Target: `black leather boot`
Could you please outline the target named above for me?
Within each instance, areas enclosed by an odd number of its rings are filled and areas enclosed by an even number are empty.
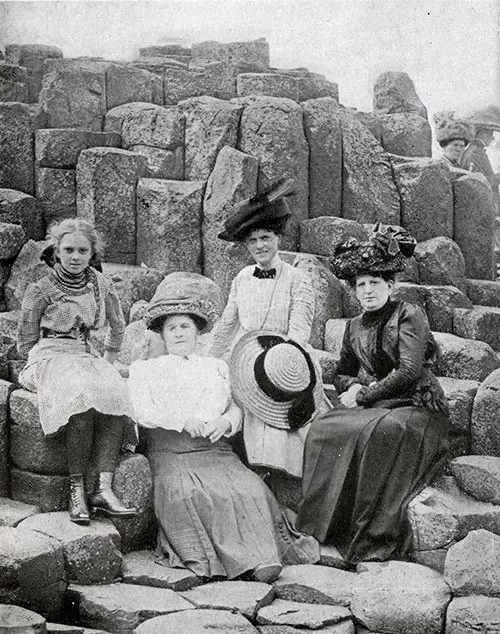
[[[99,474],[99,480],[98,487],[91,500],[92,512],[115,517],[132,517],[137,515],[137,511],[134,507],[129,508],[122,504],[112,490],[112,486],[113,472],[104,472]]]
[[[90,521],[90,516],[84,488],[84,476],[80,474],[70,475],[70,491],[69,514],[71,521],[77,524],[84,525],[88,525]]]

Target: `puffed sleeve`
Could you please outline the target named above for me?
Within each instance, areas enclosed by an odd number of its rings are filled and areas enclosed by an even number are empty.
[[[21,358],[25,358],[33,346],[38,342],[40,335],[40,322],[48,303],[39,287],[36,283],[32,283],[27,288],[24,295],[21,310],[20,318],[18,323],[17,340],[17,349]]]
[[[234,337],[239,326],[239,318],[237,302],[237,277],[232,281],[230,292],[226,306],[221,317],[215,326],[211,346],[209,351],[209,355],[217,358],[223,357],[228,351]]]
[[[337,374],[334,380],[335,386],[339,394],[348,390],[351,385],[358,383],[357,375],[359,371],[360,365],[359,361],[351,345],[350,330],[351,322],[348,321],[345,329],[342,343],[340,359],[337,368]]]
[[[379,400],[390,398],[398,398],[418,381],[424,364],[427,345],[430,329],[426,315],[419,306],[406,305],[401,313],[398,329],[399,364],[397,368],[391,372],[384,378],[367,387],[362,388],[356,396],[356,400],[359,405],[370,405]]]
[[[119,351],[121,347],[124,335],[126,324],[120,300],[114,286],[110,282],[105,298],[105,304],[106,318],[109,325],[107,333],[105,338],[104,345],[105,350],[115,351]]]
[[[310,337],[315,307],[315,296],[311,281],[303,272],[295,269],[295,273],[291,285],[291,298],[289,318],[288,336],[303,346],[308,342]]]

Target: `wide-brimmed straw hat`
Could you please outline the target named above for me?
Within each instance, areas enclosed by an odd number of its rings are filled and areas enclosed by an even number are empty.
[[[490,105],[485,108],[474,111],[467,116],[467,121],[473,124],[477,129],[482,128],[486,128],[495,131],[500,131],[500,107],[494,105]]]
[[[293,193],[293,179],[282,179],[256,196],[243,200],[234,206],[229,217],[224,224],[224,231],[219,234],[218,239],[234,242],[242,241],[253,227],[263,223],[284,220],[291,215],[288,205],[285,198]]]
[[[306,424],[313,415],[319,404],[322,397],[322,386],[320,378],[310,355],[304,348],[284,335],[272,331],[254,330],[243,335],[234,348],[229,365],[232,389],[236,401],[271,427],[288,430],[295,430]]]
[[[174,314],[189,314],[200,318],[205,324],[201,331],[206,332],[210,330],[221,313],[223,304],[223,295],[219,286],[210,279],[200,274],[188,272],[175,272],[166,276],[158,286],[143,318],[148,328],[154,327],[159,319]]]

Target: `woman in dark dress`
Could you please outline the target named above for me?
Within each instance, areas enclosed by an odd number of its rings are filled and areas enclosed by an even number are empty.
[[[426,315],[420,307],[390,299],[395,273],[403,269],[405,258],[413,253],[415,242],[404,230],[377,225],[370,240],[364,243],[352,239],[340,246],[332,262],[335,273],[354,287],[364,312],[347,322],[336,381],[342,406],[316,417],[311,426],[305,446],[303,486],[304,497],[297,520],[297,526],[301,531],[314,535],[320,542],[334,544],[349,564],[403,557],[408,545],[404,535],[404,518],[408,503],[429,481],[447,453],[448,411],[443,391],[429,366],[436,349]]]

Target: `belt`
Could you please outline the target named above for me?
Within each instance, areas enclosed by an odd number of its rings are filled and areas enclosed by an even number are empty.
[[[90,329],[86,327],[82,327],[78,328],[74,328],[70,331],[65,333],[61,333],[48,328],[41,328],[41,338],[50,338],[69,339],[76,340],[81,339],[87,341],[89,335]]]

